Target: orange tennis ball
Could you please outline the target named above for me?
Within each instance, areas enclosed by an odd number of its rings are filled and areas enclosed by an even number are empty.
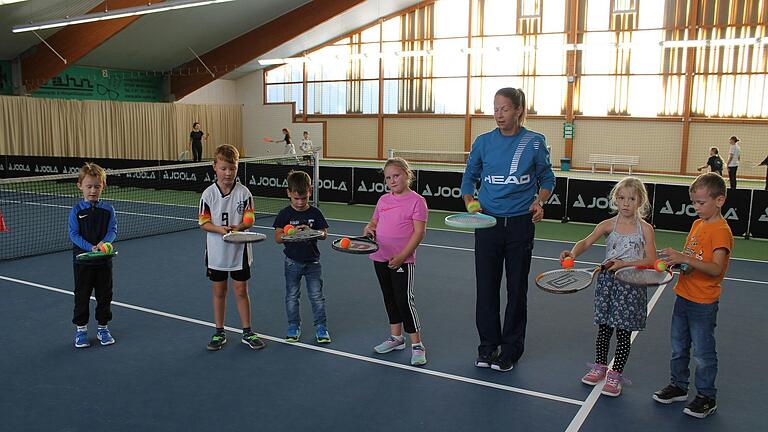
[[[572,258],[566,258],[561,261],[561,266],[564,268],[573,268],[575,263],[574,259]]]
[[[106,243],[102,243],[99,249],[100,251],[104,253],[109,254],[113,252],[113,247],[111,243],[109,242],[104,242]]]
[[[294,226],[290,224],[286,224],[283,228],[284,233],[289,234],[289,232],[290,230],[295,228]]]
[[[666,263],[661,259],[657,259],[654,263],[654,267],[656,271],[661,272],[662,272],[666,271],[668,267]]]
[[[246,214],[243,218],[243,223],[248,224],[252,224],[254,223],[254,219],[252,215]]]
[[[350,247],[351,241],[349,238],[345,237],[341,239],[339,244],[341,248],[346,249]]]

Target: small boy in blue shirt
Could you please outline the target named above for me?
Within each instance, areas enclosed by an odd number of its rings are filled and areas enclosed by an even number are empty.
[[[299,229],[304,227],[324,232],[322,239],[327,238],[328,224],[321,211],[316,207],[310,205],[309,200],[312,194],[311,179],[307,173],[302,171],[291,171],[287,178],[287,195],[292,203],[279,212],[274,222],[275,234],[275,242],[284,244],[286,289],[285,303],[288,320],[288,327],[285,340],[289,342],[298,342],[300,335],[300,308],[299,304],[302,275],[305,278],[308,296],[312,307],[316,332],[316,342],[321,343],[330,343],[331,339],[327,327],[325,301],[322,290],[323,283],[321,265],[319,261],[320,254],[316,239],[300,242],[283,242],[284,227],[289,224]]]
[[[85,348],[91,346],[86,332],[89,319],[90,294],[95,291],[97,330],[97,337],[101,345],[110,345],[116,343],[108,328],[108,322],[112,319],[111,304],[113,296],[112,263],[110,259],[100,261],[78,262],[75,258],[78,254],[100,250],[101,244],[113,242],[117,236],[117,226],[114,209],[111,205],[100,200],[100,196],[106,186],[106,171],[95,163],[85,163],[80,170],[77,186],[83,193],[83,199],[71,209],[68,223],[69,237],[73,243],[74,291],[74,310],[72,322],[76,325],[75,348]]]

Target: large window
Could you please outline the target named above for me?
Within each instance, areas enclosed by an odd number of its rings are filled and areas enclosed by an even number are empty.
[[[766,27],[768,8],[765,1],[699,0],[694,8],[689,0],[439,0],[368,27],[267,72],[265,83],[268,102],[296,102],[298,110],[311,114],[396,114],[492,114],[493,93],[502,86],[524,89],[530,114],[562,116],[567,110],[568,93],[573,91],[573,110],[577,115],[650,117],[683,115],[687,109],[694,116],[768,118],[768,49]],[[688,40],[691,23],[696,29],[695,37]]]

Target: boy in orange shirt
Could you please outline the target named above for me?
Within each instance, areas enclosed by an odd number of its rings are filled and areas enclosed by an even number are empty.
[[[672,357],[670,362],[671,372],[671,383],[653,394],[653,400],[665,404],[688,399],[690,348],[694,347],[693,355],[696,365],[695,385],[698,393],[693,401],[686,405],[683,412],[697,418],[705,418],[717,410],[715,381],[718,365],[714,334],[722,281],[727,270],[734,242],[732,232],[720,212],[726,198],[726,187],[724,179],[715,173],[707,173],[698,177],[689,188],[692,203],[699,217],[693,224],[682,252],[669,248],[662,250],[661,254],[668,265],[683,264],[688,266],[688,270],[681,274],[674,289],[676,296],[671,326]]]

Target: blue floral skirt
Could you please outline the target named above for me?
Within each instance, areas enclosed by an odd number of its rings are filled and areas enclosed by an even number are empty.
[[[640,287],[624,283],[616,280],[611,272],[602,271],[598,274],[595,294],[594,311],[594,325],[606,324],[615,328],[631,331],[644,329],[646,325],[647,309],[647,287]]]

